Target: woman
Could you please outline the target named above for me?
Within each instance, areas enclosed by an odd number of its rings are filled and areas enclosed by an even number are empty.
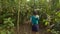
[[[30,20],[32,24],[32,34],[38,34],[39,27],[38,23],[39,19],[39,15],[38,15],[37,11],[34,11],[32,16],[31,16]]]

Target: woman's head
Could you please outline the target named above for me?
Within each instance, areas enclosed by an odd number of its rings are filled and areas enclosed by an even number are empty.
[[[38,12],[37,11],[33,11],[33,15],[38,15]]]

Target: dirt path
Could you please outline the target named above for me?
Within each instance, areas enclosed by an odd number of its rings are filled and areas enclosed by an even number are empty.
[[[30,25],[20,25],[20,34],[32,34],[31,27]],[[44,31],[44,29],[40,29],[39,32],[39,34],[45,34]]]

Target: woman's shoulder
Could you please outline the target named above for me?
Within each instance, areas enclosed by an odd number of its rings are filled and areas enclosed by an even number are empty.
[[[34,17],[34,15],[33,15],[29,17]]]
[[[30,16],[30,18],[33,18],[35,16]]]

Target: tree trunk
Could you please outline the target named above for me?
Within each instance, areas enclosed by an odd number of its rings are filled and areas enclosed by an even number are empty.
[[[20,7],[20,0],[17,1],[19,1],[18,4],[19,4],[18,9],[18,14],[17,25],[17,34],[21,34],[19,32],[19,19]]]

